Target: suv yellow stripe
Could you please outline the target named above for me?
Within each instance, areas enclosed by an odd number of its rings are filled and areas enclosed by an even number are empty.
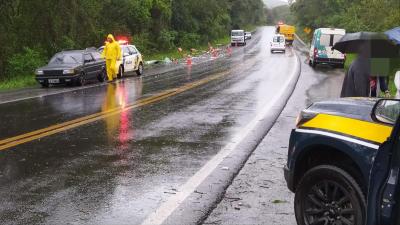
[[[319,114],[314,118],[302,125],[301,128],[306,128],[321,129],[327,131],[331,131],[337,133],[339,133],[377,143],[384,143],[391,134],[393,128],[389,126],[355,119],[332,115],[324,114]]]

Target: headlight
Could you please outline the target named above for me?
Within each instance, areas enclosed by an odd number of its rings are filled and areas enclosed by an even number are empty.
[[[68,70],[63,70],[63,74],[75,74],[75,70],[73,69],[66,69]]]
[[[44,74],[43,70],[36,70],[35,73],[37,75],[43,75]]]
[[[317,113],[312,112],[308,111],[302,111],[299,115],[296,120],[296,127],[298,128],[307,122],[311,120],[318,115],[317,114]]]

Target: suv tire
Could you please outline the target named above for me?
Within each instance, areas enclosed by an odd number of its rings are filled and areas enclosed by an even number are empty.
[[[120,79],[124,76],[124,70],[122,65],[121,65],[118,70],[117,78]]]
[[[300,225],[318,224],[317,220],[322,224],[336,224],[335,221],[342,221],[342,224],[346,224],[363,225],[364,223],[366,204],[365,198],[360,187],[353,177],[343,170],[337,167],[328,165],[316,166],[310,170],[303,176],[296,189],[295,198],[295,212],[297,223]]]
[[[144,64],[140,63],[139,62],[138,69],[136,72],[138,76],[141,76],[143,73],[143,65]]]

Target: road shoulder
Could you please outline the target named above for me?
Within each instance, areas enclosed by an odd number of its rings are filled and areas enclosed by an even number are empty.
[[[198,224],[205,220],[215,206],[220,201],[223,194],[242,167],[250,155],[269,131],[282,111],[295,88],[301,71],[299,58],[292,52],[293,62],[293,69],[291,74],[288,74],[287,82],[283,84],[280,93],[276,93],[275,98],[261,109],[260,112],[237,137],[232,138],[232,142],[226,146],[184,185],[180,188],[178,193],[165,202],[141,224],[177,224],[176,220],[181,224]]]

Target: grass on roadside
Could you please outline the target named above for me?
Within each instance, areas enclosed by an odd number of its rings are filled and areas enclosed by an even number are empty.
[[[35,79],[34,75],[30,75],[32,76],[19,76],[11,78],[7,78],[4,80],[0,81],[0,91],[7,90],[11,90],[16,89],[33,86],[37,83]]]

